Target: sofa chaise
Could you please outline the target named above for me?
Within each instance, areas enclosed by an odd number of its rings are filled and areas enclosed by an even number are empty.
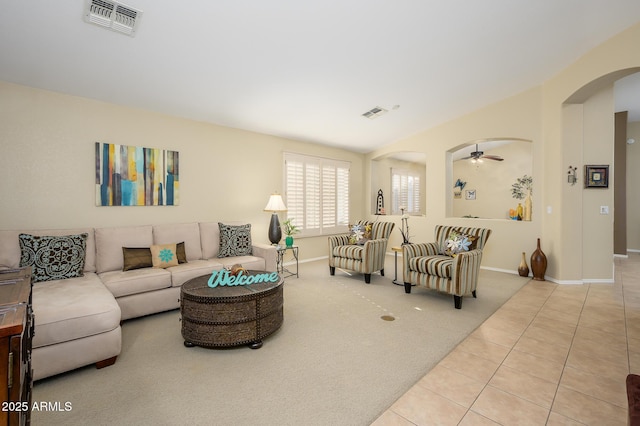
[[[249,224],[208,222],[120,227],[0,231],[0,269],[18,268],[21,262],[22,246],[27,240],[19,235],[49,237],[54,243],[59,236],[80,236],[84,241],[84,261],[78,275],[62,279],[47,279],[34,283],[32,296],[35,322],[32,356],[34,381],[94,363],[99,368],[113,364],[121,350],[121,321],[128,319],[179,308],[180,285],[190,279],[238,264],[248,269],[276,271],[277,252],[274,246],[252,242]],[[126,258],[132,249],[144,252],[154,246],[180,243],[184,248],[182,263],[164,268],[152,266],[139,258],[130,259]]]

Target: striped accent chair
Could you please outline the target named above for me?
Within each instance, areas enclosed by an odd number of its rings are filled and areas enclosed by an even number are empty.
[[[335,275],[335,267],[351,270],[364,274],[365,282],[370,283],[372,273],[378,271],[384,277],[384,264],[388,239],[395,225],[393,222],[373,222],[371,232],[371,239],[363,245],[359,245],[349,244],[349,234],[336,235],[328,237],[329,251],[329,261],[330,275]],[[358,221],[357,224],[366,224],[366,221]]]
[[[463,296],[471,295],[475,298],[483,249],[491,233],[491,229],[464,227],[446,226],[438,225],[435,229],[435,243],[429,243],[407,244],[403,245],[403,271],[405,292],[410,293],[413,285],[453,295],[455,309],[461,309]],[[459,253],[453,257],[445,254],[446,243],[452,231],[466,235],[476,237],[473,249]]]

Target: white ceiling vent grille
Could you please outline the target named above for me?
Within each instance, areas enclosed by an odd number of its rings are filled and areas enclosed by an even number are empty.
[[[362,115],[367,118],[372,119],[376,118],[388,112],[389,111],[385,109],[380,107],[375,107],[368,111],[363,114]]]
[[[124,5],[118,2],[110,0],[88,0],[85,4],[85,21],[122,33],[132,36],[134,36],[138,26],[142,15],[142,11],[134,9],[129,6]]]

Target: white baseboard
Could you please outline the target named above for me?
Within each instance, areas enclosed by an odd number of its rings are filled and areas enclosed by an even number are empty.
[[[549,276],[545,276],[545,280],[558,284],[563,285],[571,285],[594,284],[611,284],[615,283],[615,279],[593,279],[571,280],[559,280]],[[513,270],[498,268],[482,266],[481,265],[480,269],[516,275],[518,274],[518,270]],[[328,255],[323,257],[319,257],[302,261],[300,263],[313,261],[323,259],[328,259]],[[386,256],[394,256],[395,252],[388,253],[387,251]],[[399,257],[403,257],[401,253],[398,253]],[[627,250],[633,253],[634,250]],[[532,277],[531,272],[528,277]],[[640,250],[636,250],[635,251],[640,252]],[[615,255],[618,256],[623,256],[621,255]]]

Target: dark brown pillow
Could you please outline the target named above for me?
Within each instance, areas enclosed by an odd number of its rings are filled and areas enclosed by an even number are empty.
[[[123,247],[123,271],[145,268],[150,268],[153,266],[151,252],[150,248],[133,248]]]
[[[151,252],[150,248],[131,248],[123,247],[123,271],[145,268],[153,266]],[[188,263],[186,258],[185,243],[181,242],[176,245],[176,254],[179,264]]]
[[[186,257],[185,243],[183,242],[177,244],[176,249],[176,254],[178,259],[178,263],[180,264],[184,263],[188,263]]]

